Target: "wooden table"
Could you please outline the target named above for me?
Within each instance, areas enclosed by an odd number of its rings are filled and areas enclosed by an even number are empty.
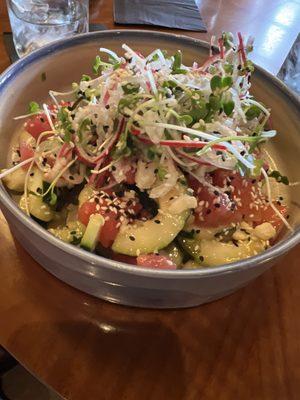
[[[217,302],[193,309],[170,311],[141,310],[108,304],[69,287],[48,274],[31,258],[13,238],[2,215],[0,221],[1,238],[0,243],[0,343],[36,376],[68,399],[81,400],[130,400],[151,399],[160,400],[239,399],[298,400],[300,391],[300,276],[298,268],[300,248],[296,248],[278,265],[245,288],[230,296]],[[234,1],[204,0],[201,8],[210,33],[218,33],[221,29],[242,30],[246,33],[260,34],[255,58],[273,72],[277,72],[299,30],[299,2],[274,0],[267,2],[248,0]],[[91,17],[93,21],[104,23],[110,28],[114,27],[112,20],[112,6],[110,1],[91,1]],[[4,1],[0,2],[1,22],[1,33],[9,28]],[[9,63],[1,37],[0,44],[0,69],[4,69]],[[207,34],[187,33],[196,37],[207,38]],[[285,33],[284,40],[280,37],[278,29]]]

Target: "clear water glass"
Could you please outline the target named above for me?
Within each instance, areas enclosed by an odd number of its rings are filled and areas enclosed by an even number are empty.
[[[50,42],[63,38],[69,37],[75,34],[88,32],[88,0],[7,0],[8,10],[13,37],[14,42],[17,53],[21,57],[42,46]]]
[[[286,85],[290,87],[293,90],[300,96],[300,32],[297,38],[292,47],[284,63],[279,72],[278,77],[284,81]]]

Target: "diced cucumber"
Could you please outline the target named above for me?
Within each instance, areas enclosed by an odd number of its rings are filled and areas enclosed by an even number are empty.
[[[199,269],[204,267],[202,266],[195,261],[193,260],[188,260],[183,266],[182,268],[185,269]]]
[[[112,246],[113,251],[123,254],[133,256],[137,256],[140,254],[147,254],[152,253],[164,248],[169,245],[183,228],[186,220],[190,213],[188,209],[179,214],[170,214],[168,210],[173,199],[186,191],[186,188],[181,185],[179,185],[166,195],[159,202],[160,207],[159,212],[153,219],[127,226],[119,232]]]
[[[75,244],[79,244],[81,241],[85,231],[86,227],[81,222],[78,221],[74,222],[70,222],[67,226],[55,228],[51,228],[47,230],[58,238],[67,243]]]
[[[20,167],[20,168],[6,176],[3,181],[7,188],[11,190],[19,193],[24,192],[24,187],[26,175],[27,171]],[[30,146],[35,146],[36,142],[32,135],[30,135],[27,131],[23,130],[13,139],[12,145],[8,152],[8,168],[12,168],[12,159],[13,149],[17,149],[21,141],[26,143]]]
[[[65,208],[58,212],[55,211],[53,214],[53,219],[49,222],[48,226],[48,230],[51,229],[55,229],[59,228],[64,227],[67,225],[68,225],[67,216],[67,211]],[[77,218],[76,219],[77,221]]]
[[[33,167],[28,180],[28,196],[27,200],[28,202],[28,206],[30,214],[42,221],[47,222],[51,221],[54,216],[54,212],[48,204],[44,203],[41,195],[43,190],[43,174],[37,167]],[[20,200],[19,207],[26,213],[26,206],[25,197],[24,194]]]
[[[133,225],[127,226],[125,230],[119,232],[112,246],[113,251],[132,256],[136,256],[140,254],[146,254],[155,252],[167,246],[171,242],[172,242],[183,227],[189,212],[185,212],[179,215],[173,215],[168,213],[160,212],[154,219],[146,221],[137,226]]]
[[[80,244],[81,247],[89,251],[94,251],[95,248],[97,244],[99,236],[99,234],[105,222],[105,221],[102,215],[98,214],[93,214],[90,218],[86,229]]]
[[[160,254],[167,256],[177,267],[181,267],[182,266],[183,258],[183,254],[180,248],[173,242],[160,252]]]
[[[251,240],[247,240],[235,242],[229,241],[225,243],[214,239],[210,240],[206,239],[198,240],[200,239],[193,239],[185,238],[181,237],[177,239],[182,247],[194,260],[198,264],[208,267],[217,266],[233,262],[256,255],[264,250],[268,242],[259,239],[251,238]]]
[[[43,202],[42,197],[38,196],[35,195],[30,193],[27,198],[29,211],[31,215],[37,218],[42,221],[47,222],[51,221],[53,219],[54,213],[48,205]],[[26,214],[26,207],[25,196],[23,195],[20,200],[19,205],[19,206]]]
[[[182,235],[179,235],[177,239],[178,242],[184,251],[194,259],[196,263],[200,264],[202,261],[201,244],[201,240],[199,240],[192,238],[187,238]]]
[[[26,175],[27,172],[22,168],[20,168],[3,178],[3,181],[7,188],[13,191],[20,192],[18,193],[24,192],[24,187]]]
[[[78,198],[79,203],[79,207],[84,203],[90,199],[94,195],[95,191],[94,187],[90,185],[86,185],[82,190],[79,195]]]
[[[249,241],[240,241],[234,244],[233,242],[223,243],[219,241],[215,240],[201,240],[201,254],[204,259],[201,265],[208,266],[217,266],[228,263],[233,262],[253,256],[260,253],[266,248],[267,242],[262,240],[255,240],[254,238]]]
[[[27,200],[28,202],[28,206],[30,214],[44,222],[48,222],[52,220],[54,213],[48,205],[44,203],[42,197],[38,196],[35,195],[30,193],[28,196]],[[26,214],[26,207],[25,196],[23,195],[20,200],[19,206]]]
[[[28,179],[28,192],[41,195],[41,194],[43,191],[43,173],[36,167],[35,166],[32,170]]]

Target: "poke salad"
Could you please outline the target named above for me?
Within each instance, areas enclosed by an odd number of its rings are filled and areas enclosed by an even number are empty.
[[[85,74],[65,92],[49,91],[50,101],[41,105],[32,100],[27,114],[14,118],[23,124],[14,136],[9,150],[7,168],[0,173],[0,177],[22,210],[56,237],[65,242],[114,260],[122,261],[142,267],[165,269],[186,269],[211,267],[228,263],[256,255],[272,245],[282,228],[292,229],[288,221],[288,209],[283,192],[278,197],[273,194],[274,185],[289,185],[288,179],[270,165],[263,145],[277,134],[270,124],[270,109],[250,93],[253,64],[248,57],[253,48],[253,38],[245,40],[239,32],[236,40],[231,33],[223,33],[219,39],[212,38],[207,60],[203,64],[196,60],[190,67],[183,63],[183,55],[179,49],[174,55],[158,48],[146,56],[125,44],[121,55],[102,47],[93,64],[91,76]]]

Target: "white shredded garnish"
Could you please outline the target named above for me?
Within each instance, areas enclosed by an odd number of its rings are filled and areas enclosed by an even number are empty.
[[[270,205],[276,214],[282,221],[287,228],[291,231],[293,232],[294,231],[290,224],[288,222],[276,207],[273,202],[272,197],[271,188],[269,178],[267,173],[264,168],[261,168],[261,171],[264,177],[266,183],[267,195],[268,200]]]
[[[30,157],[32,158],[27,159],[12,167],[8,169],[2,170],[2,172],[0,174],[0,180],[4,178],[6,176],[12,173],[25,165],[26,165],[31,162],[36,158],[34,157]]]
[[[155,95],[157,94],[157,90],[154,78],[151,70],[148,69],[147,72],[147,74],[149,81],[152,91]]]
[[[101,47],[99,50],[101,52],[109,54],[110,56],[119,62],[121,62],[121,58],[114,52],[113,51],[106,48]]]
[[[48,107],[44,102],[43,107],[44,111],[50,126],[53,131],[57,131],[56,130],[52,121],[49,111]]]
[[[207,139],[211,141],[214,140],[219,139],[219,137],[200,131],[193,129],[170,124],[158,123],[153,123],[151,124],[147,123],[143,125],[146,126],[155,127],[155,126],[163,128],[175,130],[192,134],[193,135]],[[233,145],[227,142],[221,142],[220,144],[224,145],[232,154],[248,168],[253,169],[255,166],[244,157],[242,156],[241,155],[239,151],[237,151]]]

